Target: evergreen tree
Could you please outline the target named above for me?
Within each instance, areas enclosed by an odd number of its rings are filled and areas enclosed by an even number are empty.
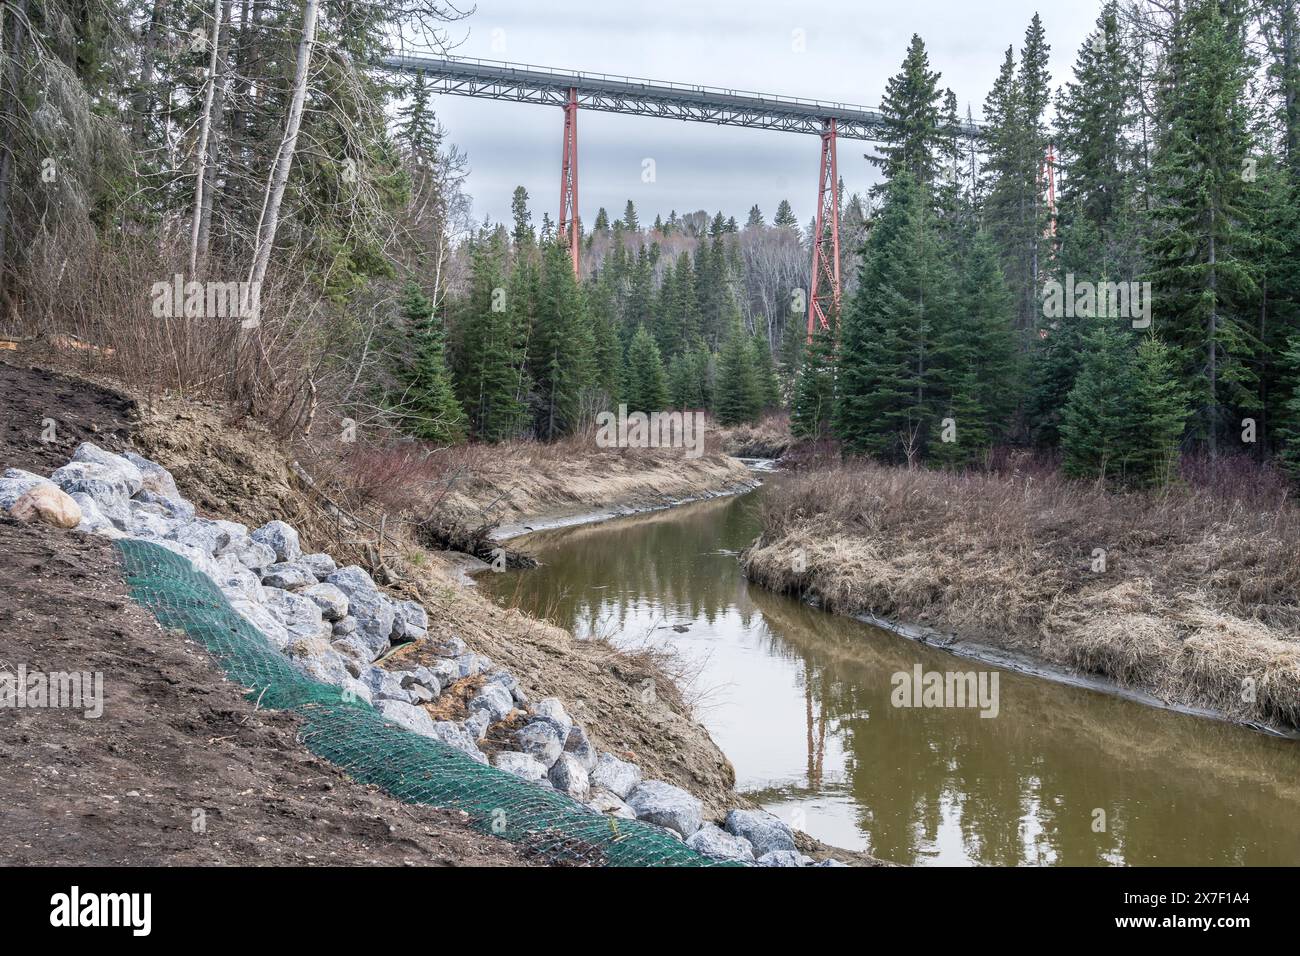
[[[644,326],[639,326],[629,345],[625,363],[623,399],[630,411],[652,412],[664,409],[668,402],[668,383],[658,346]]]
[[[1256,318],[1258,340],[1255,359],[1256,367],[1261,448],[1270,449],[1276,446],[1275,426],[1286,422],[1288,415],[1285,405],[1290,394],[1290,378],[1286,360],[1291,338],[1300,332],[1300,188],[1300,177],[1278,157],[1261,158],[1257,195],[1251,217],[1258,225],[1262,246],[1257,261],[1260,274],[1259,291],[1250,308]]]
[[[1234,431],[1239,412],[1257,407],[1257,374],[1252,364],[1258,340],[1252,326],[1251,304],[1258,293],[1258,237],[1250,209],[1257,208],[1255,175],[1245,174],[1253,164],[1246,91],[1249,70],[1240,21],[1223,13],[1217,0],[1195,0],[1186,10],[1170,55],[1170,67],[1179,78],[1164,91],[1160,109],[1166,124],[1153,167],[1156,224],[1149,250],[1155,322],[1163,339],[1175,350],[1183,382],[1193,397],[1197,429],[1213,455],[1217,452],[1221,433]]]
[[[432,157],[437,155],[442,146],[442,132],[438,125],[435,114],[430,103],[433,94],[426,75],[422,73],[413,76],[407,89],[408,103],[398,110],[395,137],[398,143],[417,156]]]
[[[471,248],[471,283],[469,295],[459,322],[455,369],[456,390],[462,407],[467,411],[472,432],[485,441],[498,441],[518,433],[524,409],[519,399],[522,358],[519,351],[518,333],[503,295],[504,241],[499,231],[486,238],[480,237]]]
[[[835,430],[848,451],[870,453],[888,460],[913,462],[922,459],[937,409],[942,367],[936,363],[937,342],[953,309],[953,280],[935,231],[933,214],[921,188],[910,175],[902,171],[891,183],[877,224],[871,234],[857,289],[844,313],[837,368]]]
[[[715,406],[716,388],[716,366],[715,355],[702,340],[697,339],[690,355],[696,390],[699,396],[699,404],[695,407],[710,408]]]
[[[937,460],[948,465],[969,465],[982,459],[995,440],[1003,435],[1017,406],[1022,384],[1020,359],[1013,323],[1013,308],[990,236],[982,231],[976,234],[960,265],[959,300],[963,306],[938,327],[931,362],[937,408],[945,413],[931,424],[930,446]],[[942,419],[951,419],[947,430]]]
[[[1107,0],[1094,30],[1080,47],[1074,67],[1074,80],[1066,84],[1058,107],[1056,143],[1063,174],[1060,195],[1061,208],[1073,215],[1086,217],[1104,237],[1131,198],[1136,167],[1135,148],[1129,136],[1138,106],[1135,67],[1126,37],[1121,30],[1117,0]]]
[[[1039,16],[1034,16],[1027,30],[1018,65],[1012,49],[1008,48],[1000,71],[984,107],[986,124],[983,133],[985,152],[985,220],[999,249],[1005,276],[1015,304],[1018,329],[1026,331],[1036,326],[1039,307],[1039,284],[1048,227],[1042,185],[1041,173],[1048,145],[1045,115],[1049,97],[1048,48]]]
[[[594,387],[603,397],[601,404],[612,407],[619,402],[623,389],[623,376],[622,349],[612,311],[593,305],[591,310],[593,342]]]
[[[781,374],[788,382],[792,382],[803,360],[807,335],[803,322],[793,317],[785,323],[778,352]]]
[[[1123,476],[1133,454],[1132,436],[1138,426],[1133,398],[1137,385],[1134,362],[1126,334],[1109,324],[1097,325],[1088,337],[1080,371],[1062,413],[1061,436],[1064,472],[1071,476],[1097,479]]]
[[[514,223],[513,238],[516,247],[531,246],[535,241],[535,234],[531,223],[532,215],[528,208],[528,193],[522,185],[516,187],[513,194],[511,204],[512,218]]]
[[[738,311],[733,311],[727,335],[719,355],[714,411],[719,424],[726,426],[757,421],[760,413],[762,397],[754,363],[754,354],[750,339],[741,326]]]
[[[668,402],[672,408],[683,409],[699,409],[705,406],[699,377],[693,355],[687,352],[679,352],[670,362],[667,373]]]
[[[942,93],[938,85],[940,74],[929,70],[928,54],[921,38],[914,33],[900,72],[888,81],[881,109],[882,116],[879,155],[868,159],[881,170],[887,181],[891,180],[904,170],[919,183],[928,185],[934,181],[937,170],[937,157],[942,144],[940,121],[940,103]],[[886,187],[883,183],[874,190],[882,193]]]
[[[796,217],[788,200],[782,199],[778,206],[777,212],[774,219],[774,225],[779,228],[784,228],[797,230],[798,226],[798,222]]]
[[[433,314],[432,303],[415,282],[406,285],[401,303],[401,314],[409,331],[410,342],[409,349],[410,358],[404,378],[408,389],[401,407],[408,424],[406,430],[417,437],[443,444],[451,444],[465,438],[465,415],[455,397],[446,361],[444,328],[438,317]]]
[[[1137,482],[1164,487],[1177,477],[1180,443],[1186,428],[1189,410],[1186,394],[1179,380],[1170,350],[1155,335],[1147,334],[1139,345],[1136,358],[1137,380],[1134,397],[1140,425],[1134,440],[1134,450],[1129,471]]]
[[[756,383],[760,400],[760,408],[765,409],[778,408],[781,403],[780,385],[777,377],[770,347],[765,335],[757,334],[752,337],[753,360]]]
[[[529,353],[534,391],[533,405],[536,435],[545,440],[553,440],[577,428],[582,418],[584,396],[596,380],[593,358],[594,340],[591,319],[581,290],[576,283],[569,258],[561,243],[551,240],[543,244],[537,311]]]
[[[623,221],[626,231],[636,234],[639,230],[639,221],[633,201],[630,198],[626,203]]]
[[[791,405],[791,432],[797,438],[817,440],[826,436],[831,428],[835,402],[835,331],[832,323],[832,328],[818,328],[795,375]]]
[[[1292,336],[1284,353],[1280,356],[1279,363],[1281,367],[1284,397],[1278,417],[1276,429],[1279,447],[1278,460],[1282,467],[1294,478],[1300,480],[1300,334]]]
[[[1129,484],[1167,484],[1176,474],[1179,444],[1189,410],[1168,349],[1155,336],[1148,334],[1135,351],[1130,332],[1111,323],[1100,323],[1089,336],[1081,370],[1065,406],[1061,428],[1064,472],[1071,476],[1095,479],[1108,479]]]

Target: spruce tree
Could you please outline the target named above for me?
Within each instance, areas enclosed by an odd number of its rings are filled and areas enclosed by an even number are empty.
[[[891,183],[877,224],[871,233],[857,289],[843,316],[837,365],[835,430],[848,451],[875,455],[893,461],[917,462],[923,456],[941,395],[942,367],[936,359],[937,344],[953,312],[954,278],[944,256],[926,194],[910,175],[903,171]]]
[[[1136,396],[1139,385],[1130,335],[1112,323],[1101,323],[1088,336],[1080,371],[1065,404],[1060,428],[1064,471],[1068,476],[1093,479],[1123,479],[1134,465],[1137,451],[1134,438],[1142,422]]]
[[[1283,398],[1275,427],[1278,443],[1278,463],[1295,479],[1300,481],[1300,333],[1292,336],[1286,349],[1279,358],[1282,374]]]
[[[543,242],[536,318],[529,351],[529,359],[534,387],[533,403],[535,427],[538,437],[548,441],[561,437],[579,426],[584,412],[583,399],[596,380],[593,357],[595,337],[583,293],[575,280],[569,258],[560,241]]]
[[[959,307],[937,328],[931,362],[937,413],[931,425],[930,446],[937,460],[946,465],[966,465],[982,460],[993,443],[1007,432],[1021,392],[1021,365],[1015,331],[1012,305],[991,239],[984,231],[977,232],[959,266]]]
[[[806,348],[795,377],[791,405],[791,431],[795,438],[818,440],[826,436],[831,428],[835,402],[835,331],[833,325],[829,328],[819,328]]]
[[[934,181],[942,142],[940,119],[940,102],[943,94],[938,85],[940,74],[930,70],[925,44],[919,35],[914,34],[900,72],[889,79],[881,108],[882,122],[878,156],[867,158],[882,171],[886,180],[891,180],[905,170],[919,183],[928,184]],[[874,191],[883,192],[885,188],[883,184]]]
[[[782,199],[778,206],[777,212],[774,218],[774,225],[779,228],[797,230],[798,226],[798,221],[788,200]]]
[[[488,237],[479,237],[470,248],[471,280],[469,295],[458,323],[455,374],[456,391],[474,434],[485,441],[497,441],[517,434],[524,410],[519,397],[522,364],[518,332],[512,319],[514,311],[504,296],[503,264],[505,256],[504,239],[500,229]]]
[[[1160,105],[1165,128],[1153,168],[1156,226],[1149,249],[1155,325],[1164,340],[1175,350],[1182,380],[1193,397],[1197,430],[1213,455],[1218,451],[1221,435],[1234,432],[1241,413],[1257,407],[1257,374],[1252,363],[1257,347],[1251,304],[1258,292],[1260,238],[1250,210],[1258,208],[1256,176],[1246,94],[1249,71],[1243,34],[1237,15],[1224,15],[1217,0],[1195,0],[1186,10],[1169,58],[1178,80],[1167,87]]]
[[[516,187],[512,197],[511,208],[514,227],[512,235],[515,246],[519,248],[532,245],[535,241],[535,235],[531,223],[532,215],[528,208],[528,193],[522,185]]]
[[[762,398],[754,362],[754,353],[750,339],[741,326],[738,309],[732,312],[727,335],[719,355],[714,410],[719,425],[728,426],[756,421],[760,415]]]
[[[772,355],[766,336],[758,333],[752,337],[753,360],[761,409],[771,409],[779,407],[781,403],[780,384],[777,377]]]
[[[667,374],[669,406],[678,409],[699,409],[705,406],[701,381],[693,354],[686,352],[679,352],[670,362]]]
[[[1186,394],[1179,380],[1170,350],[1152,333],[1143,338],[1136,355],[1136,385],[1134,397],[1139,425],[1134,440],[1134,450],[1130,472],[1135,482],[1164,487],[1177,477],[1180,446],[1189,413]]]
[[[1058,105],[1056,142],[1062,174],[1060,206],[1068,215],[1086,217],[1105,238],[1123,205],[1131,200],[1136,163],[1135,148],[1130,136],[1138,107],[1135,67],[1127,36],[1121,30],[1117,0],[1108,0],[1097,20],[1096,28],[1079,49],[1074,67],[1074,79],[1066,85]]]
[[[1064,473],[1077,477],[1108,480],[1132,486],[1165,486],[1176,477],[1180,444],[1189,412],[1184,389],[1180,384],[1170,350],[1153,334],[1145,334],[1135,350],[1131,331],[1107,322],[1098,324],[1088,338],[1082,368],[1064,409],[1061,429]]]
[[[443,444],[450,444],[462,440],[465,435],[465,415],[455,397],[446,361],[444,328],[441,321],[433,312],[431,301],[413,281],[405,287],[401,303],[401,313],[409,332],[409,361],[405,371],[406,393],[403,397],[402,408],[407,430],[417,437]]]
[[[668,390],[667,379],[658,346],[644,326],[639,326],[628,347],[624,370],[622,401],[626,403],[629,412],[639,411],[648,413],[661,410],[668,404]]]
[[[984,107],[986,121],[982,136],[986,155],[984,166],[984,219],[997,243],[1007,282],[1015,304],[1018,329],[1026,332],[1037,325],[1040,274],[1045,265],[1047,222],[1041,175],[1047,149],[1046,111],[1049,97],[1048,48],[1039,16],[1035,15],[1028,27],[1018,63],[1012,48],[1007,50],[1001,69]]]

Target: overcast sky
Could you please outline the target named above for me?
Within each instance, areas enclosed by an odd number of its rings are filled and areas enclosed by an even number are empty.
[[[768,0],[479,0],[476,12],[453,30],[457,55],[878,106],[888,78],[898,70],[913,32],[925,40],[932,67],[957,94],[963,114],[968,102],[977,116],[1008,45],[1020,48],[1026,27],[1035,10],[1041,14],[1052,50],[1053,84],[1065,82],[1076,51],[1095,22],[1101,0],[996,0],[982,3],[969,0],[807,0],[799,4]],[[643,223],[669,211],[718,210],[741,219],[756,201],[769,222],[781,198],[788,198],[803,223],[815,208],[819,143],[815,136],[585,111],[579,115],[580,214],[588,226],[600,205],[619,216],[628,197],[634,200]],[[472,169],[468,182],[476,218],[507,219],[512,188],[525,185],[537,223],[544,211],[557,215],[563,114],[558,108],[440,95],[435,106],[452,140],[466,152]],[[848,191],[861,190],[874,181],[874,170],[862,157],[871,144],[845,140],[839,147],[840,170]],[[642,162],[654,158],[657,181],[642,183]],[[795,49],[796,31],[802,31],[804,50]]]

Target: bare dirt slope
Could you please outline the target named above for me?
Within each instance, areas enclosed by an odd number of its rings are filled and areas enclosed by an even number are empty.
[[[0,361],[0,447],[5,452],[0,469],[13,467],[44,474],[66,463],[77,446],[84,441],[91,441],[111,450],[119,450],[128,439],[136,406],[134,401],[114,391],[49,370]]]
[[[105,703],[102,717],[88,720],[81,711],[61,709],[0,709],[0,863],[99,865],[211,864],[360,865],[519,865],[527,862],[520,849],[471,830],[458,815],[401,803],[353,782],[298,743],[291,714],[259,711],[222,675],[201,646],[161,627],[128,596],[111,543],[102,538],[0,518],[0,658],[12,671],[24,663],[29,672],[86,671],[103,673]],[[196,811],[206,825],[196,829]]]
[[[679,449],[598,449],[592,436],[576,436],[549,448],[530,443],[501,447],[494,456],[454,484],[442,505],[468,527],[495,524],[494,536],[503,539],[548,527],[631,512],[662,508],[685,501],[742,490],[753,485],[753,474],[737,459],[716,451],[691,459]]]
[[[598,748],[633,754],[648,776],[675,783],[698,795],[714,815],[745,802],[734,793],[734,769],[704,728],[692,720],[670,677],[653,657],[622,654],[603,643],[577,641],[566,631],[500,607],[473,588],[460,583],[456,560],[420,546],[396,515],[387,526],[387,541],[376,556],[375,534],[366,528],[341,526],[291,468],[295,455],[264,429],[245,420],[234,425],[219,406],[171,400],[137,404],[85,382],[85,399],[66,402],[65,418],[90,421],[106,394],[111,407],[123,407],[120,441],[103,443],[108,447],[130,445],[171,470],[181,491],[204,516],[234,520],[255,526],[277,517],[298,527],[305,549],[328,551],[340,560],[364,564],[395,592],[422,602],[429,611],[432,636],[454,634],[514,673],[532,699],[556,695],[587,726]],[[545,495],[553,501],[579,493],[561,490],[575,466],[550,450],[534,452],[538,470],[529,472],[524,461],[497,461],[463,481],[465,500],[478,500],[515,468],[531,482],[546,474],[555,483]],[[0,373],[25,382],[15,393],[26,397],[26,407],[12,406],[15,419],[31,418],[52,399],[38,385],[49,373],[15,369],[0,362]],[[716,473],[721,483],[750,476],[739,462],[724,460],[692,475]],[[634,476],[636,461],[625,462],[627,487],[652,487],[668,470]],[[75,445],[38,461],[44,471],[65,461]],[[78,378],[49,377],[60,394],[77,391]],[[0,457],[17,458],[31,450],[0,446]],[[697,490],[721,491],[720,483],[696,483]]]
[[[722,813],[741,802],[734,792],[734,769],[704,728],[690,719],[689,709],[678,696],[672,680],[652,658],[619,653],[606,644],[578,641],[569,632],[498,606],[475,589],[459,582],[458,561],[418,545],[400,520],[387,524],[388,541],[382,550],[383,569],[375,574],[396,592],[422,602],[430,614],[430,637],[455,635],[516,675],[531,699],[559,697],[602,749],[632,754],[648,776],[679,784],[699,796],[713,813]],[[339,527],[289,468],[287,452],[271,436],[256,427],[229,428],[216,413],[198,407],[169,404],[142,411],[132,438],[142,452],[172,470],[181,492],[195,502],[202,514],[256,525],[279,516],[299,529],[305,549],[328,551],[341,561],[353,560],[373,568],[375,535],[364,529]],[[417,645],[392,658],[394,668],[417,663],[421,650]],[[723,475],[729,479],[734,473],[729,465]]]

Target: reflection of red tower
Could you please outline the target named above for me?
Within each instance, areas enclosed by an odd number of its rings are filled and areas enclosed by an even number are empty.
[[[809,787],[820,788],[822,781],[827,726],[824,707],[814,723],[813,693],[811,686],[812,674],[805,670],[805,685],[808,776]]]
[[[563,241],[567,242],[575,276],[579,278],[579,258],[581,234],[578,213],[578,158],[576,125],[578,105],[576,88],[570,88],[568,100],[564,108],[564,135],[561,190],[558,232]]]
[[[823,124],[818,204],[812,241],[813,256],[808,308],[808,337],[810,341],[817,328],[829,328],[829,315],[838,315],[841,299],[839,234],[839,188],[836,153],[836,120],[825,120]]]

